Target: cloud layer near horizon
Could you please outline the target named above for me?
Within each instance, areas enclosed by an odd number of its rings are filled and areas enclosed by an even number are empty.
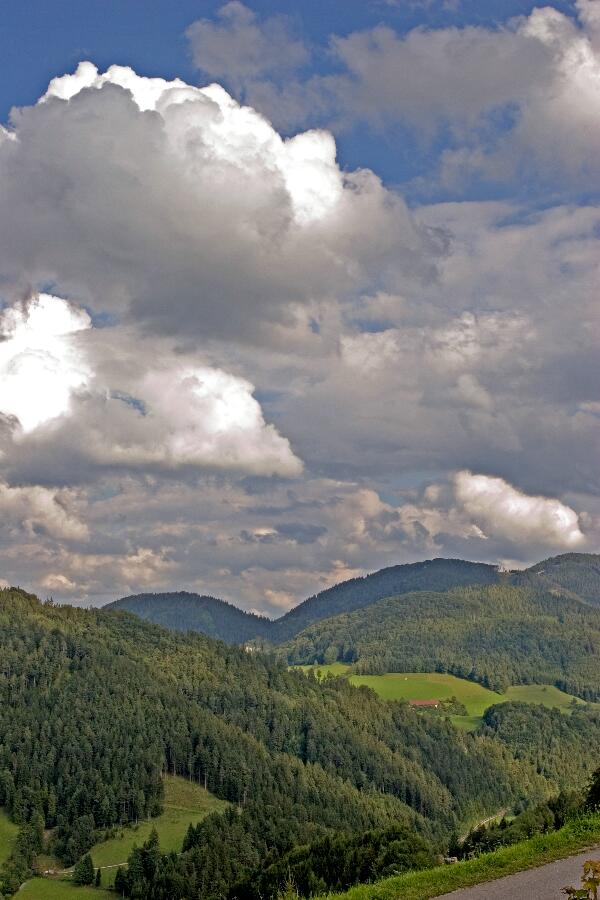
[[[591,200],[523,206],[517,179],[512,198],[409,205],[371,171],[340,169],[333,134],[318,127],[284,139],[261,113],[238,102],[218,84],[202,88],[139,76],[124,66],[102,72],[83,62],[73,74],[56,77],[36,106],[15,110],[0,143],[0,578],[62,599],[96,603],[142,589],[193,589],[223,596],[246,607],[277,615],[315,590],[381,565],[445,554],[520,565],[560,551],[598,549],[598,242],[600,211]],[[553,127],[551,170],[575,184],[595,170],[589,150],[600,133],[595,91],[597,17],[593,3],[581,1],[578,24],[547,8],[496,31],[469,28],[398,36],[386,30],[334,39],[332,47],[349,69],[337,86],[333,120],[396,117],[427,139],[445,117],[455,134],[449,155],[435,163],[431,183],[445,180],[460,155],[472,179],[491,166],[510,182],[544,129]],[[309,53],[283,18],[262,24],[241,3],[229,3],[218,22],[198,22],[188,32],[200,64],[216,77],[232,40],[249,52],[228,75],[266,110],[268,79],[305,65]],[[487,113],[520,96],[520,122],[481,147]],[[455,80],[482,69],[481,59],[491,61],[471,96]],[[419,76],[412,94],[401,72],[427,67],[433,83]],[[290,54],[264,55],[273,33]],[[403,89],[375,102],[380,81]],[[540,83],[553,72],[555,110]],[[330,103],[332,84],[318,86],[322,101]],[[290,85],[289,118],[300,94]],[[446,81],[451,98],[445,101],[438,87]]]

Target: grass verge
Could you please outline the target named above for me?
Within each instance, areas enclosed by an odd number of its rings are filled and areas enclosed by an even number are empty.
[[[341,893],[330,893],[314,900],[408,900],[428,900],[459,889],[469,887],[564,858],[600,842],[600,812],[587,815],[574,820],[555,832],[537,836],[509,847],[502,848],[456,864],[390,877],[370,885],[359,885]]]

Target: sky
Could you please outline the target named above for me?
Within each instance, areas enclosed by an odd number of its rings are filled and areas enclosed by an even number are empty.
[[[383,566],[444,555],[520,567],[561,552],[599,552],[599,486],[600,0],[536,4],[509,0],[405,0],[270,2],[14,2],[7,0],[0,17],[0,580],[60,601],[94,606],[134,592],[184,589],[219,596],[244,608],[277,617],[317,590]]]

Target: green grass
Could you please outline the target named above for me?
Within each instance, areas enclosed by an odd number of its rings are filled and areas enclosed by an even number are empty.
[[[34,878],[24,884],[18,894],[19,898],[26,897],[30,900],[93,900],[115,900],[115,893],[92,887],[74,885],[67,880],[40,878]]]
[[[465,706],[468,714],[464,716],[451,716],[453,723],[462,730],[472,731],[479,727],[485,710],[492,705],[510,701],[517,701],[570,711],[573,701],[580,705],[585,702],[561,691],[553,685],[512,685],[503,695],[487,689],[479,684],[444,673],[388,673],[381,675],[361,675],[349,674],[349,681],[355,685],[366,685],[375,691],[384,700],[441,700],[456,696]],[[305,671],[315,671],[319,678],[324,678],[328,675],[343,675],[350,672],[350,666],[338,663],[327,665],[297,667]]]
[[[569,823],[558,831],[538,836],[510,847],[503,848],[457,864],[409,873],[384,879],[371,885],[359,885],[345,892],[326,895],[329,900],[428,900],[453,891],[500,878],[506,875],[532,868],[566,857],[600,842],[600,813],[595,813]],[[326,900],[322,897],[315,900]],[[600,850],[595,855],[600,856]]]
[[[349,670],[351,666],[338,662],[335,663],[319,665],[308,665],[294,666],[290,668],[298,669],[306,673],[313,671],[318,678],[322,680],[329,675],[333,675],[337,676],[346,674]]]
[[[540,704],[552,708],[557,708],[568,712],[574,699],[577,705],[585,705],[585,701],[563,692],[552,685],[532,685],[517,685],[509,687],[505,694],[502,696],[511,701],[519,701],[534,704]],[[599,704],[590,704],[596,706]]]
[[[196,784],[181,778],[167,776],[165,780],[165,795],[164,812],[158,817],[141,822],[136,826],[128,826],[121,829],[118,836],[97,844],[90,851],[95,867],[117,866],[126,862],[135,845],[141,846],[147,839],[154,827],[158,832],[161,850],[165,852],[180,851],[186,833],[190,823],[196,824],[212,812],[225,810],[227,804]],[[116,869],[110,869],[104,873],[105,884],[113,884]]]
[[[18,826],[13,823],[3,809],[0,809],[0,866],[8,859],[12,850],[14,840],[18,831]]]
[[[382,675],[352,675],[349,680],[356,685],[366,685],[371,688],[384,699],[393,700],[401,699],[414,700],[439,700],[448,699],[454,696],[464,704],[470,716],[481,716],[489,706],[502,701],[503,696],[485,688],[480,684],[446,674],[438,673],[389,673]]]

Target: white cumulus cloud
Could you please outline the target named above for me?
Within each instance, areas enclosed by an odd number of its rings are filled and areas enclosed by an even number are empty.
[[[456,474],[454,481],[457,502],[467,515],[487,534],[517,542],[542,544],[556,548],[575,548],[584,542],[584,536],[580,528],[579,517],[573,509],[555,498],[531,496],[519,490],[501,478],[463,471]]]
[[[284,139],[258,111],[238,103],[218,84],[198,88],[177,80],[141,77],[128,67],[112,66],[102,74],[90,62],[82,62],[74,73],[54,78],[38,104],[13,112],[11,138],[0,142],[0,266],[6,298],[15,300],[40,284],[56,284],[56,293],[79,298],[92,312],[141,323],[159,333],[265,342],[274,341],[278,327],[292,329],[299,320],[298,311],[321,299],[362,290],[374,277],[384,283],[400,274],[422,280],[431,278],[439,251],[431,232],[419,227],[400,196],[386,189],[371,171],[342,172],[337,162],[335,142],[329,133],[316,129]]]
[[[17,418],[23,431],[28,432],[40,425],[69,411],[72,393],[89,383],[91,372],[71,336],[90,327],[90,318],[84,310],[77,308],[65,300],[42,293],[27,303],[21,303],[0,312],[0,412]]]
[[[17,418],[19,425],[12,430],[13,442],[4,440],[4,466],[24,460],[34,463],[28,477],[46,478],[58,466],[69,468],[75,458],[89,475],[94,467],[136,469],[213,468],[259,474],[299,475],[303,466],[274,426],[266,423],[249,381],[222,369],[199,363],[195,356],[175,353],[168,342],[158,342],[133,331],[124,332],[118,327],[94,329],[86,312],[61,298],[43,294],[4,310],[0,321],[6,338],[0,345],[0,413]],[[73,344],[72,337],[85,331],[85,339]],[[52,428],[39,430],[44,423],[52,423]]]

